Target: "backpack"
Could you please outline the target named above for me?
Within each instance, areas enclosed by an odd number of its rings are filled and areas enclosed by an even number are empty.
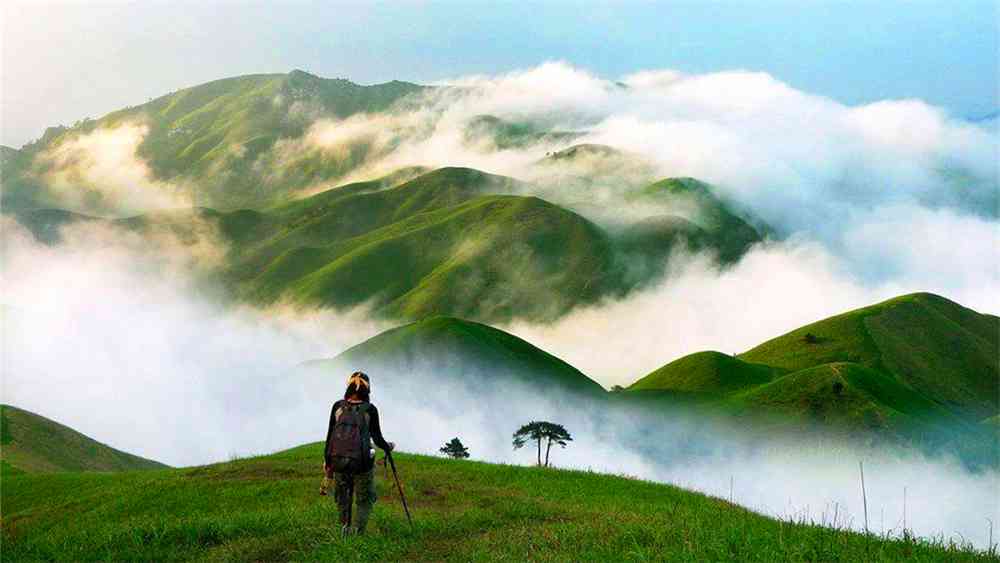
[[[371,446],[369,426],[368,403],[353,403],[345,401],[335,410],[335,423],[327,454],[334,461],[331,469],[335,472],[352,473],[363,471],[371,455]]]

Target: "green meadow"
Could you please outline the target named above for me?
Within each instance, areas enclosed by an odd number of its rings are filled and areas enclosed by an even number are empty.
[[[501,465],[397,453],[396,460],[413,518],[413,526],[408,525],[397,493],[383,467],[377,467],[379,496],[367,536],[342,538],[336,520],[336,510],[331,498],[318,496],[322,444],[310,444],[283,452],[200,467],[115,473],[74,473],[5,475],[2,527],[5,560],[214,560],[223,561],[328,559],[333,560],[520,560],[833,561],[998,561],[996,553],[980,553],[959,545],[915,539],[891,539],[839,529],[836,523],[787,522],[765,517],[721,500],[667,485],[587,472]]]

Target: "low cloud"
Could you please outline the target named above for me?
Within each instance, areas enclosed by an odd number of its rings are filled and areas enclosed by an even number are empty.
[[[73,133],[36,157],[34,171],[57,195],[64,207],[81,212],[99,214],[134,214],[156,209],[190,206],[192,201],[187,191],[180,186],[156,179],[149,165],[136,153],[149,130],[148,126],[137,122],[127,122],[113,127],[104,127],[81,133]]]
[[[877,209],[854,219],[836,242],[836,247],[802,237],[756,245],[734,266],[721,269],[710,255],[674,255],[665,278],[655,286],[622,299],[577,309],[549,325],[516,323],[504,328],[563,358],[606,385],[626,385],[674,359],[703,349],[735,354],[811,322],[903,294],[926,291],[936,293],[984,313],[1000,312],[1000,266],[986,256],[996,256],[1000,247],[1000,227],[996,222],[947,210],[930,210],[914,206]]]

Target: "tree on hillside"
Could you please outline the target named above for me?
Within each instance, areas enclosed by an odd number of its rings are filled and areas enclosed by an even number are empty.
[[[455,437],[439,449],[440,452],[450,457],[457,459],[468,458],[470,455],[467,448],[462,444],[458,437]]]
[[[569,433],[562,425],[544,421],[532,421],[522,427],[513,434],[513,443],[514,449],[519,449],[532,440],[536,441],[537,449],[537,462],[538,466],[548,467],[551,447],[554,442],[564,448],[572,438]],[[544,464],[541,453],[543,440],[546,442]]]

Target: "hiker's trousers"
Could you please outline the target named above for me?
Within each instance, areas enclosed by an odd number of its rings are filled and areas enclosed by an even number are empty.
[[[350,525],[351,506],[352,502],[351,494],[352,484],[354,496],[356,500],[357,511],[354,515],[354,526],[358,531],[363,532],[365,528],[374,503],[376,502],[375,478],[374,466],[370,471],[355,474],[349,473],[334,473],[335,487],[335,498],[338,508],[341,524]]]

